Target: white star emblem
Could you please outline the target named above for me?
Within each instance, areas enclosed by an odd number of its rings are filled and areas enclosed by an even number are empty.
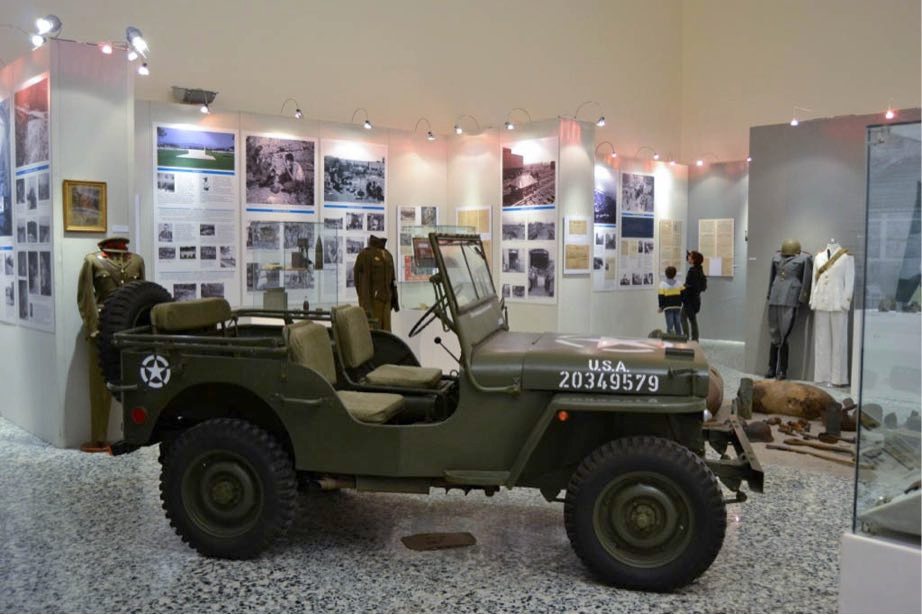
[[[169,363],[165,357],[155,354],[151,354],[144,358],[140,367],[140,376],[143,382],[149,387],[155,389],[163,388],[169,381],[171,376],[171,372]]]

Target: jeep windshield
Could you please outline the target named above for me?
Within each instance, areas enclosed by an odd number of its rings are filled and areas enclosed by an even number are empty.
[[[444,265],[444,273],[454,295],[459,312],[464,310],[496,295],[488,265],[481,241],[478,236],[437,236],[438,245]]]

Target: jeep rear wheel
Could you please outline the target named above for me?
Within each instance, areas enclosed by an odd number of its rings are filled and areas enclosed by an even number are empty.
[[[291,460],[275,438],[262,429],[248,422],[234,419],[217,419],[204,422],[184,432],[168,447],[161,471],[161,497],[168,519],[181,538],[203,555],[233,559],[244,559],[256,556],[274,540],[285,533],[293,521],[296,503],[296,476]]]
[[[677,443],[662,438],[645,436],[625,438],[605,444],[586,457],[571,478],[565,502],[565,522],[568,535],[578,556],[602,581],[623,587],[657,591],[668,591],[686,585],[708,568],[721,548],[726,528],[726,510],[717,480],[702,459]]]

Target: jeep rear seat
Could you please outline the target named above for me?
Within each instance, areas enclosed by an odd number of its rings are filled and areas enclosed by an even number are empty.
[[[337,378],[333,353],[327,328],[311,321],[301,321],[294,324],[285,326],[283,330],[283,335],[289,350],[291,360],[305,367],[316,371],[335,388]],[[406,400],[400,395],[385,393],[372,393],[349,391],[337,391],[337,395],[345,408],[357,421],[368,423],[386,423],[403,409]]]
[[[154,331],[174,332],[210,329],[219,325],[226,332],[225,323],[234,317],[228,302],[222,298],[205,298],[196,300],[163,303],[155,305],[151,310],[150,315],[151,324]]]
[[[344,370],[354,370],[358,373],[365,371],[364,378],[370,385],[425,389],[437,388],[442,378],[442,371],[436,368],[387,364],[375,367],[371,363],[374,356],[374,346],[366,314],[361,307],[345,305],[334,307],[332,311],[333,332]]]

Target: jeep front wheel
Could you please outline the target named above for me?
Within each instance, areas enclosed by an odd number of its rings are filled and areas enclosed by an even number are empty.
[[[180,537],[203,555],[233,559],[244,559],[256,556],[274,540],[284,534],[293,521],[296,503],[296,477],[290,458],[271,434],[248,422],[234,419],[216,419],[203,422],[182,433],[168,448],[161,470],[161,497],[168,519]]]
[[[726,510],[717,480],[701,458],[675,442],[657,437],[644,436],[619,439],[602,446],[586,457],[571,478],[565,502],[565,521],[567,533],[578,556],[601,580],[621,587],[657,591],[670,591],[691,582],[708,568],[721,548],[726,528]]]

